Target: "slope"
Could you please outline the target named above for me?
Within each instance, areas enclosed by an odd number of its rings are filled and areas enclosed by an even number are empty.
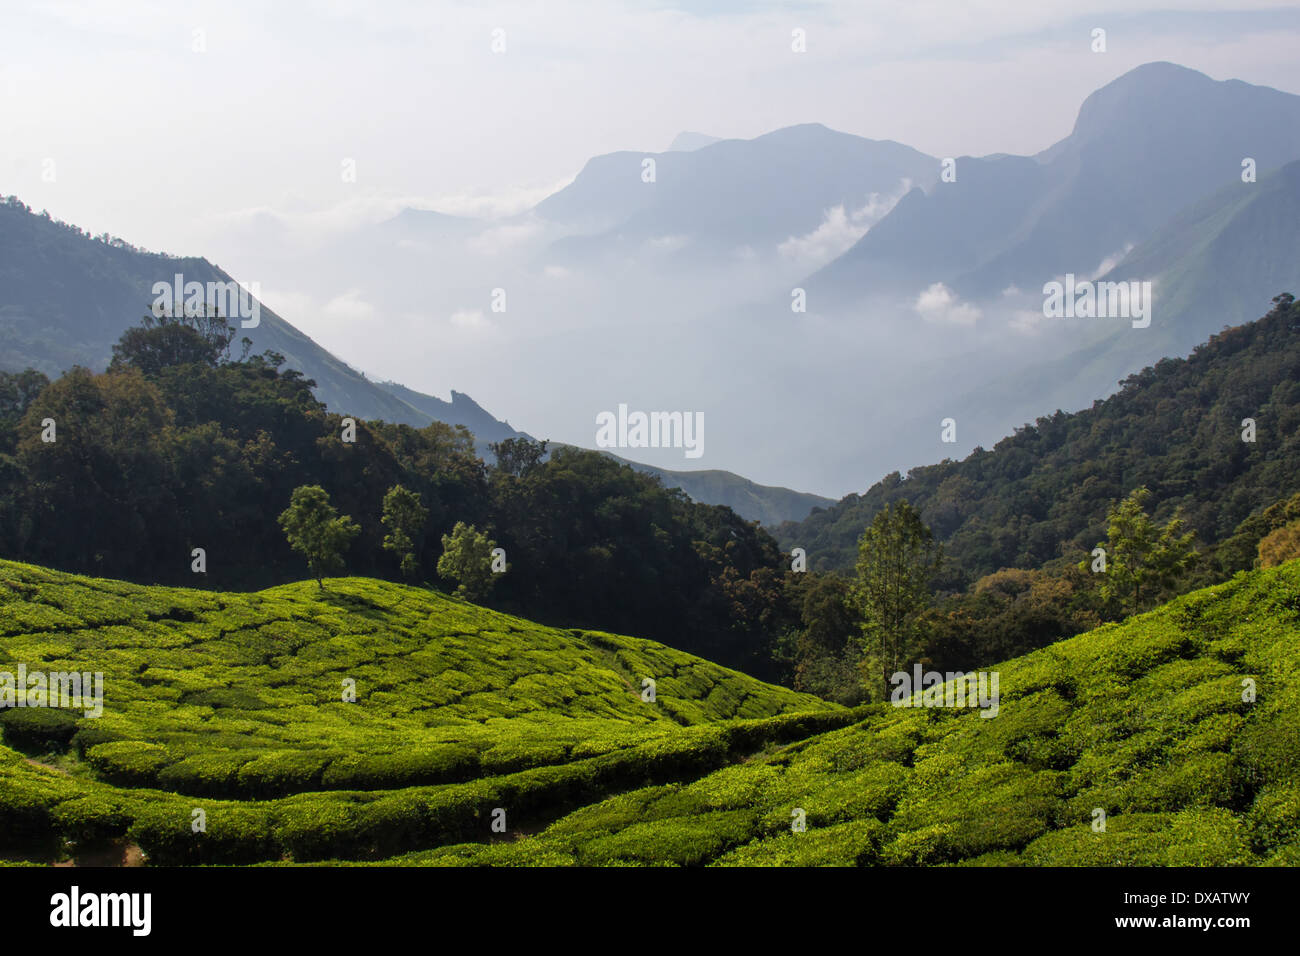
[[[612,458],[630,465],[638,471],[659,477],[665,488],[679,488],[695,501],[728,507],[747,520],[756,521],[770,529],[786,521],[801,521],[815,508],[823,508],[834,504],[832,499],[783,487],[762,485],[728,471],[713,469],[693,471],[674,471],[640,463],[610,454]]]
[[[1180,508],[1203,542],[1213,543],[1228,535],[1253,511],[1300,490],[1300,306],[1285,295],[1269,314],[1255,322],[1224,331],[1183,359],[1165,359],[1126,380],[1118,393],[1079,413],[1045,416],[1000,441],[992,450],[978,449],[965,459],[914,468],[905,477],[896,473],[799,523],[780,526],[775,535],[785,548],[805,547],[811,567],[848,569],[854,564],[857,536],[886,504],[908,499],[946,545],[949,586],[960,588],[1002,567],[1034,568],[1064,557],[1076,561],[1102,537],[1107,507],[1139,485],[1147,485],[1161,518]],[[1243,441],[1243,421],[1249,417],[1258,424],[1255,442]]]
[[[672,783],[627,793],[572,813],[534,837],[494,846],[464,845],[404,857],[395,862],[428,865],[641,865],[908,865],[1149,866],[1300,865],[1300,858],[1300,562],[1294,562],[1186,596],[1153,612],[1088,633],[998,666],[1000,692],[996,717],[962,708],[878,705],[857,725],[815,736],[766,757],[730,766],[691,784]],[[796,809],[806,812],[806,833],[792,829]]]
[[[1200,72],[1160,61],[1137,67],[1090,95],[1081,106],[1070,136],[1034,157],[958,157],[955,182],[942,182],[926,196],[915,190],[855,245],[809,280],[810,297],[848,303],[870,292],[893,290],[914,294],[940,280],[964,297],[991,298],[1010,286],[1034,290],[1053,277],[1072,272],[1086,277],[1134,243],[1140,243],[1180,210],[1239,180],[1243,156],[1254,157],[1261,173],[1300,158],[1300,97],[1234,80],[1215,81]]]
[[[469,802],[494,781],[518,796],[510,812],[551,813],[578,794],[607,792],[654,777],[673,779],[719,765],[734,749],[757,748],[765,741],[845,723],[849,712],[811,696],[776,687],[653,642],[594,632],[555,630],[423,590],[366,579],[330,579],[324,593],[308,582],[245,595],[143,586],[70,575],[6,561],[0,563],[0,725],[0,855],[51,854],[64,837],[88,845],[129,835],[158,861],[299,858],[343,850],[365,856],[368,839],[401,850],[476,830],[484,808]],[[19,666],[29,673],[102,672],[103,716],[87,716],[81,701],[75,709],[11,705]],[[382,799],[383,832],[362,836],[341,824]],[[196,804],[213,816],[205,839],[175,847]],[[440,801],[450,816],[435,825],[421,800]],[[645,699],[646,678],[655,681],[654,700]],[[41,759],[33,764],[10,747]]]
[[[149,253],[118,240],[100,241],[78,229],[35,213],[13,198],[0,202],[0,369],[17,371],[30,366],[53,376],[76,364],[101,371],[112,358],[112,347],[125,329],[137,323],[154,302],[153,285],[182,274],[184,281],[226,283],[233,278],[205,259]],[[256,328],[240,329],[238,336],[252,339],[255,353],[270,349],[285,355],[287,365],[316,381],[315,395],[337,413],[422,427],[434,420],[469,425],[454,415],[465,414],[479,425],[472,429],[481,442],[519,435],[468,400],[450,402],[371,381],[263,305]]]

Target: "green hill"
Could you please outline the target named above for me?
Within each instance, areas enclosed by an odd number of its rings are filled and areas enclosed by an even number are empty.
[[[50,855],[64,838],[79,846],[123,838],[140,843],[156,861],[233,861],[406,850],[478,833],[485,799],[529,819],[649,780],[700,774],[739,752],[850,720],[848,712],[817,698],[776,687],[654,642],[595,632],[552,629],[420,589],[366,579],[329,579],[325,593],[305,582],[246,595],[144,586],[82,577],[0,560],[0,672],[103,672],[103,715],[95,719],[78,710],[18,708],[0,710],[6,749],[0,750],[0,854]],[[212,814],[203,840],[186,841],[195,805]],[[644,679],[655,680],[655,701],[643,700]],[[355,702],[345,701],[345,681],[355,681]]]
[[[1119,625],[1110,625],[1000,665],[997,717],[963,709],[872,707],[849,712],[646,641],[546,628],[417,589],[360,579],[332,579],[325,595],[299,584],[243,595],[132,586],[3,562],[0,668],[104,670],[105,699],[102,719],[45,708],[3,711],[0,756],[0,858],[89,860],[106,846],[139,845],[151,863],[383,861],[414,865],[645,864],[1298,864],[1300,853],[1300,561],[1239,576]],[[357,702],[344,703],[339,690],[345,677],[356,680]],[[657,680],[656,702],[640,699],[642,676]],[[805,811],[807,832],[792,832],[792,814]],[[505,813],[504,833],[490,828],[497,810]]]
[[[1074,638],[1001,665],[999,714],[990,720],[969,709],[876,707],[862,723],[805,739],[767,757],[734,764],[692,783],[672,783],[628,792],[572,813],[534,837],[507,844],[454,846],[402,858],[402,863],[437,865],[528,863],[782,865],[1300,865],[1300,561],[1187,595],[1151,613]],[[806,812],[806,832],[792,831],[794,810]],[[1256,697],[1246,701],[1246,680],[1253,681]]]

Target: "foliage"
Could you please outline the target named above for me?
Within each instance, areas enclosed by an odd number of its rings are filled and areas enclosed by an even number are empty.
[[[472,526],[458,521],[452,532],[442,538],[443,552],[438,561],[437,570],[440,576],[458,582],[455,592],[471,600],[478,601],[485,597],[496,582],[496,573],[492,570],[493,554],[497,544]]]
[[[497,443],[489,443],[489,450],[495,458],[497,470],[506,475],[521,476],[533,470],[545,459],[548,441],[535,442],[525,438],[509,438]]]
[[[214,367],[229,359],[229,349],[236,332],[227,319],[212,311],[181,315],[147,314],[140,325],[127,329],[114,347],[110,370],[134,368],[147,375],[156,375],[165,368],[195,364]]]
[[[344,569],[343,554],[360,529],[348,516],[340,516],[330,503],[328,494],[320,486],[312,485],[295,488],[288,508],[280,514],[278,520],[291,546],[306,557],[310,570],[317,580],[319,587],[323,588],[322,576],[327,573]]]
[[[308,485],[328,489],[333,505],[360,527],[347,558],[356,573],[397,577],[437,565],[441,541],[460,521],[481,530],[509,552],[512,572],[498,577],[491,598],[496,606],[551,623],[638,633],[764,676],[777,676],[768,647],[795,619],[784,593],[784,561],[771,536],[726,508],[705,506],[604,455],[565,447],[544,455],[543,445],[520,440],[499,449],[509,470],[486,468],[466,427],[436,422],[422,428],[356,419],[346,441],[342,421],[313,397],[314,382],[285,367],[283,354],[227,356],[228,325],[216,317],[151,318],[123,338],[113,372],[97,375],[77,367],[51,383],[35,371],[0,377],[0,555],[143,583],[187,584],[220,589],[256,589],[299,579],[303,561],[265,511],[267,502],[289,502],[295,489]],[[417,496],[428,517],[402,528],[411,545],[399,553],[384,547],[401,541],[384,518],[384,498],[398,485]],[[207,574],[191,571],[191,551],[198,546],[207,553]],[[42,421],[56,419],[57,442],[42,442]]]
[[[1300,561],[1193,593],[1121,625],[1108,625],[1000,665],[1000,710],[991,720],[964,709],[919,709],[872,705],[856,725],[819,734],[761,758],[731,764],[693,782],[654,786],[608,798],[565,816],[536,836],[490,849],[468,846],[405,856],[400,862],[414,865],[613,864],[664,862],[685,865],[1133,865],[1212,866],[1293,863],[1300,848],[1300,753],[1295,749],[1297,690],[1293,679],[1300,657]],[[1258,697],[1243,695],[1245,677],[1257,683]],[[805,832],[795,830],[796,809],[804,811]],[[1094,829],[1098,808],[1104,812],[1104,828]]]
[[[889,475],[863,493],[849,495],[829,509],[818,509],[802,523],[782,525],[776,535],[784,547],[804,546],[812,569],[851,571],[856,557],[855,543],[861,531],[887,505],[907,498],[945,546],[945,566],[937,586],[948,591],[962,591],[980,578],[1005,568],[1041,568],[1056,562],[1074,565],[1104,533],[1109,506],[1138,486],[1149,488],[1152,516],[1162,521],[1179,510],[1188,528],[1213,549],[1226,542],[1248,518],[1274,502],[1300,492],[1300,304],[1282,294],[1268,314],[1255,322],[1224,330],[1184,359],[1166,359],[1127,378],[1117,393],[1078,413],[1055,412],[1017,430],[990,450],[977,449],[963,461],[947,461]],[[1252,565],[1257,538],[1212,559],[1225,577]],[[1255,442],[1244,441],[1242,421],[1249,417],[1258,423]]]
[[[159,863],[233,862],[342,855],[361,859],[485,834],[485,801],[529,822],[630,787],[702,774],[758,749],[852,721],[847,711],[647,641],[607,634],[552,629],[416,588],[363,579],[336,579],[324,596],[302,583],[246,595],[139,586],[0,561],[0,658],[56,669],[104,672],[104,717],[53,709],[18,709],[0,715],[5,744],[39,758],[33,764],[0,747],[0,853],[36,851],[57,855],[61,841],[135,840]],[[188,827],[195,805],[208,811],[208,831],[199,838]],[[641,699],[641,680],[659,676],[656,701]],[[42,765],[56,759],[75,771],[67,776]],[[355,703],[347,700],[344,680],[354,681]]]
[[[1150,494],[1146,487],[1139,487],[1108,513],[1107,545],[1103,547],[1105,564],[1098,580],[1098,590],[1104,603],[1123,612],[1136,613],[1153,604],[1160,593],[1169,591],[1198,557],[1193,544],[1195,532],[1183,532],[1182,520],[1175,515],[1162,529],[1156,526],[1143,507]],[[1088,570],[1092,563],[1085,559],[1079,570]]]
[[[399,556],[401,572],[408,578],[412,578],[418,573],[419,565],[415,555],[415,548],[428,517],[428,509],[423,507],[419,494],[411,491],[399,484],[392,487],[384,496],[382,521],[388,533],[383,540],[383,547]]]
[[[1300,665],[1300,563],[1294,561],[1185,596],[1153,612],[1099,628],[1000,664],[1000,712],[990,720],[967,708],[898,708],[881,703],[849,712],[649,642],[614,635],[550,629],[415,588],[368,580],[340,579],[322,600],[307,583],[246,595],[134,586],[0,561],[0,658],[107,672],[103,718],[75,717],[67,774],[24,759],[14,746],[58,747],[69,726],[23,728],[0,749],[0,856],[55,860],[68,840],[74,856],[105,841],[139,843],[154,864],[378,860],[411,865],[1231,865],[1294,862],[1300,847],[1300,701],[1293,678]],[[491,843],[490,816],[497,806],[507,810],[509,840]],[[987,582],[981,593],[1027,590],[1014,575]],[[643,675],[659,674],[657,702],[648,704],[637,692]],[[357,679],[357,703],[339,699],[344,676]],[[206,833],[189,829],[195,805],[208,812]],[[1097,807],[1105,811],[1105,830],[1093,830]]]
[[[879,512],[859,539],[856,583],[853,592],[861,611],[867,654],[875,662],[881,697],[888,696],[890,676],[900,670],[916,641],[916,619],[930,601],[930,581],[942,562],[942,549],[934,543],[930,529],[922,523],[918,512],[904,500]]]
[[[1258,547],[1259,563],[1261,567],[1273,567],[1290,560],[1300,557],[1300,519],[1296,520],[1273,531],[1260,540]]]

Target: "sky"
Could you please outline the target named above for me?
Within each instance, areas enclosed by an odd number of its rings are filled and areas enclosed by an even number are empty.
[[[814,122],[872,138],[898,140],[935,156],[1036,152],[1069,133],[1079,103],[1091,91],[1140,63],[1165,58],[1210,74],[1300,92],[1300,11],[1289,3],[1261,1],[1249,12],[1196,1],[1126,0],[1082,3],[996,0],[767,3],[715,2],[386,2],[382,0],[306,0],[302,2],[5,0],[0,46],[0,190],[95,232],[109,231],[145,248],[235,262],[240,224],[270,213],[301,238],[385,217],[406,204],[486,217],[519,212],[571,179],[591,156],[620,149],[661,150],[682,130],[745,138],[797,123]],[[1107,30],[1107,53],[1092,54],[1089,35],[1096,26]],[[805,30],[806,54],[792,53],[792,30]],[[356,182],[341,181],[344,161],[355,161]]]
[[[364,288],[349,289],[339,276],[277,275],[297,255],[410,206],[490,219],[518,215],[571,180],[591,157],[618,150],[659,151],[683,130],[739,139],[810,121],[870,138],[897,140],[936,157],[1039,152],[1067,135],[1085,96],[1141,63],[1165,59],[1209,74],[1300,93],[1300,9],[1292,2],[1223,3],[1180,0],[895,0],[803,2],[612,0],[450,3],[336,0],[186,2],[182,0],[0,0],[0,191],[97,234],[105,231],[150,250],[207,257],[241,280],[259,283],[267,304],[329,349],[376,378],[392,378],[433,395],[465,390],[496,415],[539,436],[579,441],[586,432],[545,417],[526,384],[500,381],[487,326],[459,306],[446,309],[443,353],[426,361],[396,332],[387,340]],[[525,227],[506,225],[475,241],[510,245]],[[1095,29],[1106,30],[1106,52],[1092,51]],[[456,336],[479,338],[459,358]]]

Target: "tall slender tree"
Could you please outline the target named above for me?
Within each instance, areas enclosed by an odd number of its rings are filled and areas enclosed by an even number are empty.
[[[931,601],[931,580],[942,562],[942,547],[934,541],[931,531],[922,521],[918,511],[904,500],[877,513],[870,526],[865,529],[858,542],[857,577],[853,591],[863,619],[864,650],[878,672],[882,696],[888,696],[890,677],[901,669],[908,653],[916,643],[916,619]]]
[[[382,541],[383,548],[399,556],[401,572],[408,578],[412,578],[418,573],[419,565],[415,552],[429,512],[422,504],[420,495],[399,484],[389,489],[383,500],[382,522],[388,533]]]

